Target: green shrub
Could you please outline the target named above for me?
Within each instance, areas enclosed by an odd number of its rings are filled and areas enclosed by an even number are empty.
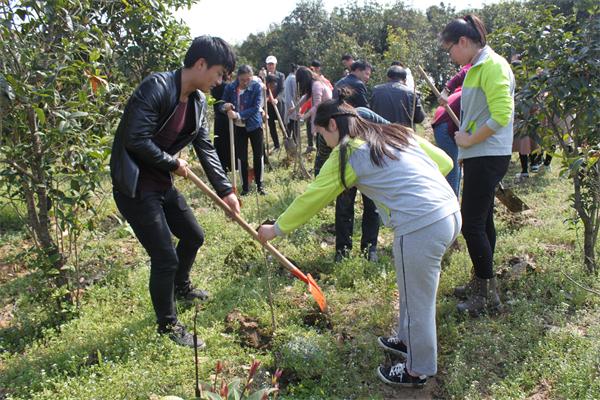
[[[326,370],[337,365],[337,353],[335,344],[330,336],[318,333],[312,330],[304,331],[298,330],[284,335],[276,340],[275,347],[277,366],[284,371],[284,376],[289,380],[309,380],[318,379],[326,374]]]

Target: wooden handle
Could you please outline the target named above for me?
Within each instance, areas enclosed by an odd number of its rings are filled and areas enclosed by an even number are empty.
[[[188,168],[188,172],[187,177],[202,191],[206,194],[221,208],[245,230],[275,257],[287,269],[295,276],[299,279],[308,284],[309,281],[305,274],[295,266],[273,246],[269,243],[264,243],[260,242],[257,232],[238,214],[234,213],[224,201],[215,193],[197,176]]]
[[[277,118],[281,127],[281,128],[286,136],[287,137],[289,137],[287,130],[280,114],[278,109],[277,105],[273,104],[272,105],[276,113]],[[272,93],[270,89],[266,89],[268,90],[271,97],[273,97]]]
[[[442,96],[435,86],[430,80],[429,78],[421,66],[417,66],[418,70],[421,74],[429,86],[432,91],[438,98]],[[456,126],[460,128],[460,122],[459,120],[448,104],[446,103],[444,106],[445,110],[456,125]]]
[[[235,152],[234,131],[234,125],[233,120],[229,117],[229,127],[230,149],[230,166],[232,173],[232,184],[235,192],[237,192],[237,187],[236,170],[235,166],[236,166]]]

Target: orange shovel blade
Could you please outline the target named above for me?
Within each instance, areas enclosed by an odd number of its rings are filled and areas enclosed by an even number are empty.
[[[324,313],[327,309],[327,305],[325,297],[322,291],[310,273],[307,274],[308,282],[308,287],[309,291],[319,306],[320,310]]]

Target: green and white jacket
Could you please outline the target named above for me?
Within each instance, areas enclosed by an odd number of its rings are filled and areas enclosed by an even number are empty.
[[[398,160],[386,158],[385,163],[382,167],[374,165],[370,158],[370,149],[367,143],[360,139],[350,139],[348,146],[348,161],[346,165],[345,178],[347,187],[355,186],[364,194],[374,201],[384,224],[393,228],[397,235],[409,233],[431,224],[459,210],[459,204],[456,196],[444,177],[452,168],[452,160],[441,150],[418,136],[413,136],[406,147],[401,151],[392,149]],[[289,233],[306,222],[345,190],[340,178],[339,146],[336,146],[314,181],[309,185],[304,193],[298,197],[276,221],[275,229],[278,236]]]
[[[514,110],[514,101],[515,79],[509,64],[504,58],[494,52],[489,46],[485,46],[467,73],[462,87],[461,104],[461,121],[460,130],[473,134],[484,124],[496,132],[482,142],[467,148],[459,148],[458,159],[464,159],[485,156],[499,156],[510,155],[512,150]]]

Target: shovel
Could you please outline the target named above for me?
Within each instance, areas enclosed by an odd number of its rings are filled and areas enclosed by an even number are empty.
[[[275,105],[273,105],[279,124],[281,128],[284,133],[286,138],[289,138],[290,136],[287,130],[280,113],[277,106]],[[271,89],[267,89],[270,96],[272,97],[272,92],[269,90]]]
[[[234,136],[234,124],[233,119],[229,118],[229,128],[230,150],[230,166],[232,173],[232,184],[234,192],[237,196],[237,190],[236,167],[235,147]]]
[[[322,312],[326,312],[327,306],[325,297],[322,291],[317,284],[313,277],[309,274],[305,274],[295,266],[270,243],[263,243],[258,240],[258,233],[239,215],[232,212],[228,205],[188,168],[187,173],[187,178],[191,180],[197,187],[207,195],[221,208],[245,230],[277,259],[285,268],[297,278],[301,280],[308,285],[308,289],[311,294],[317,303]]]
[[[530,209],[518,196],[516,196],[510,188],[505,188],[501,181],[496,189],[495,195],[498,200],[508,208],[508,210],[514,213],[520,212]]]
[[[514,194],[512,190],[503,186],[501,181],[496,189],[495,194],[499,201],[507,207],[509,211],[515,213],[524,211],[530,209],[519,197]],[[421,66],[417,66],[418,70],[421,74],[436,97],[440,98],[440,93],[435,86],[429,79],[429,78]],[[457,127],[460,127],[460,121],[447,103],[444,106],[446,111]]]

